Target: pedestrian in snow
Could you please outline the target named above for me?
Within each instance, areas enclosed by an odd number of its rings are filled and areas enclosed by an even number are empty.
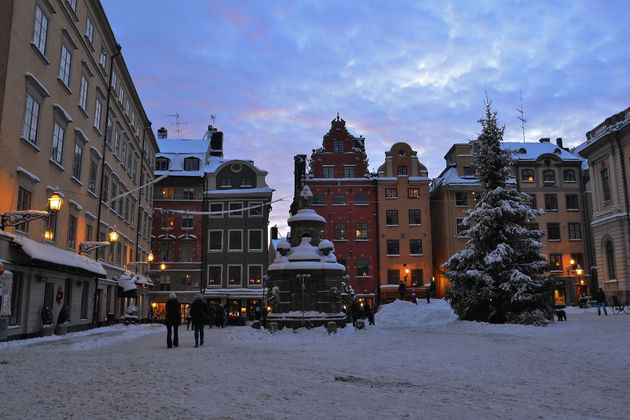
[[[213,328],[212,327],[215,321],[214,319],[215,309],[214,305],[210,304],[208,306],[208,314],[209,312],[208,322],[209,328]]]
[[[606,297],[605,293],[602,288],[599,288],[598,292],[596,294],[597,303],[598,311],[598,316],[602,315],[601,314],[601,309],[603,306],[604,313],[607,317],[606,302]]]
[[[425,296],[427,303],[430,303],[431,296],[430,287],[425,290]]]
[[[221,304],[216,308],[215,315],[215,325],[216,325],[218,329],[219,327],[222,328],[224,327],[224,309],[222,304]]]
[[[411,298],[411,302],[417,305],[417,296],[415,290],[413,293],[412,291]]]
[[[430,297],[433,298],[434,298],[436,289],[436,284],[434,279],[432,279],[430,285],[429,292],[430,290]]]
[[[203,301],[202,295],[197,295],[194,301],[190,307],[190,316],[192,324],[194,331],[195,343],[195,347],[202,346],[204,342],[204,325],[208,320],[209,316],[207,307]]]
[[[404,300],[406,292],[406,286],[402,280],[401,280],[399,285],[398,290],[400,300]]]
[[[369,325],[374,325],[374,316],[373,311],[368,302],[366,300],[364,307],[364,314],[367,316]]]
[[[186,329],[190,331],[191,321],[190,307],[189,306],[187,313],[186,322],[187,320],[187,325]]]
[[[170,293],[169,298],[166,303],[166,317],[165,322],[167,329],[167,347],[170,348],[173,346],[178,347],[179,342],[178,339],[178,327],[180,323],[181,317],[180,305],[175,293]]]
[[[353,326],[357,328],[357,321],[360,317],[361,311],[359,303],[356,296],[354,296],[351,305],[351,313],[353,321]]]

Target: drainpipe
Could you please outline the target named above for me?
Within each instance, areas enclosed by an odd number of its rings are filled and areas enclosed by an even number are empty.
[[[107,139],[107,127],[109,116],[109,107],[111,96],[111,87],[113,71],[114,61],[116,57],[120,56],[122,48],[120,44],[116,44],[116,52],[111,56],[107,90],[105,128],[105,133],[102,150],[102,159],[100,179],[100,184],[98,200],[98,211],[96,227],[96,240],[99,240],[100,232],[103,186],[103,181],[105,166],[105,162]],[[97,321],[97,303],[98,281],[98,275],[95,279],[95,289],[93,297],[93,312],[92,327],[95,329]],[[95,251],[95,260],[98,261],[99,252],[97,248]],[[112,125],[112,133],[114,129]]]
[[[142,204],[142,195],[144,188],[140,188],[138,196],[138,208],[136,222],[136,227],[135,256],[136,261],[138,261],[139,239],[141,218]],[[139,181],[141,186],[143,181],[143,174],[145,155],[146,133],[147,129],[150,129],[152,124],[151,121],[148,121],[148,125],[144,128],[143,133],[142,149],[141,154]],[[136,275],[138,271],[138,265],[136,265]]]

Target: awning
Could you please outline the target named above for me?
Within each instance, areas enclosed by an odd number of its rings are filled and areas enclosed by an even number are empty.
[[[263,290],[260,288],[215,288],[206,288],[203,294],[205,298],[206,297],[222,297],[224,296],[236,299],[243,298],[260,299],[263,294]],[[267,291],[267,288],[264,289]]]
[[[22,250],[34,260],[46,263],[45,268],[50,268],[54,269],[59,265],[58,269],[69,272],[80,270],[96,275],[106,276],[107,274],[101,263],[91,258],[58,248],[54,246],[37,242],[33,240],[23,237],[15,236],[12,241],[21,246]]]
[[[118,280],[118,285],[121,290],[118,294],[119,297],[137,297],[137,288],[135,283],[130,273],[123,273]]]

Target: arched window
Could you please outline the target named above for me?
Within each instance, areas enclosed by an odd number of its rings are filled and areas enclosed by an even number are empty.
[[[614,252],[612,241],[608,241],[605,246],[605,247],[607,270],[609,276],[609,280],[615,279],[617,278],[616,273],[615,263]]]
[[[553,170],[549,169],[543,171],[543,182],[546,183],[554,183],[556,182],[555,177],[555,173]]]
[[[199,159],[194,157],[184,158],[184,170],[189,171],[195,171],[199,170]]]

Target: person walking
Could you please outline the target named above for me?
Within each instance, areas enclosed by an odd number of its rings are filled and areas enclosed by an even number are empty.
[[[367,301],[366,300],[364,307],[364,312],[368,319],[368,324],[370,325],[374,325],[374,314],[372,309]]]
[[[361,310],[360,307],[359,303],[356,296],[354,296],[351,305],[351,313],[353,321],[353,327],[357,328],[357,321],[360,317]]]
[[[402,280],[401,280],[399,284],[398,291],[400,300],[404,300],[406,292],[406,286]]]
[[[434,298],[436,289],[436,284],[434,279],[432,279],[430,285],[429,291],[430,293],[430,297],[433,298]]]
[[[178,337],[178,327],[181,321],[181,313],[180,304],[177,298],[175,293],[171,292],[165,306],[166,310],[166,315],[165,322],[167,329],[167,348],[178,347],[179,342]]]
[[[223,328],[224,326],[224,308],[222,304],[219,304],[215,311],[215,325],[219,328]]]
[[[606,302],[606,297],[605,293],[602,288],[599,288],[598,292],[596,294],[597,303],[598,311],[598,316],[602,315],[601,314],[601,309],[603,306],[604,313],[607,317]]]
[[[193,329],[194,329],[195,347],[203,346],[204,340],[204,327],[206,322],[208,321],[209,315],[207,307],[203,302],[203,298],[201,294],[196,296],[194,301],[190,307],[190,317]]]

